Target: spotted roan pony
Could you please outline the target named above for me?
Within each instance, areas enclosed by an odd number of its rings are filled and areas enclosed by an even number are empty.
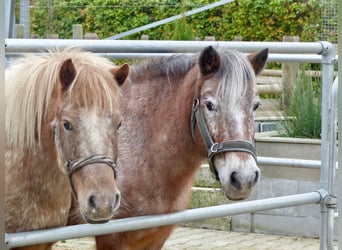
[[[197,55],[178,54],[170,57],[148,60],[136,66],[131,67],[129,78],[123,88],[123,113],[124,121],[119,132],[118,182],[122,195],[122,202],[120,208],[114,218],[123,218],[136,216],[168,213],[186,209],[191,195],[191,189],[196,172],[204,161],[209,159],[210,166],[216,177],[221,183],[224,192],[229,199],[234,200],[247,199],[260,177],[260,171],[257,165],[254,144],[253,112],[259,105],[255,76],[261,72],[267,60],[268,53],[267,49],[255,54],[245,55],[235,51],[216,50],[211,47],[207,47]],[[156,228],[96,236],[97,250],[115,249],[122,250],[161,249],[174,227],[174,225]]]
[[[53,51],[41,56],[30,56],[22,59],[6,71],[6,143],[5,166],[5,228],[8,233],[63,226],[67,221],[72,193],[74,194],[84,220],[90,223],[100,223],[108,221],[119,207],[121,196],[115,181],[117,153],[117,128],[120,124],[122,117],[120,108],[122,97],[119,85],[123,84],[129,72],[128,64],[116,67],[109,61],[94,54],[73,49],[66,49],[62,51]],[[25,249],[50,249],[51,243],[22,248]]]

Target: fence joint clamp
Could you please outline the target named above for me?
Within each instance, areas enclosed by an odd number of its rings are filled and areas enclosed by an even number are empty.
[[[320,201],[318,202],[324,205],[328,208],[336,208],[337,202],[337,197],[334,195],[329,194],[326,190],[322,189],[315,191],[318,192],[321,197]]]
[[[331,209],[335,209],[337,204],[337,199],[336,197],[332,195],[329,195],[325,197],[323,202],[325,203],[326,207]]]

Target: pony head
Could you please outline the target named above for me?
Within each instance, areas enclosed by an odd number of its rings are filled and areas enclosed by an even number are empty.
[[[232,200],[239,200],[248,198],[251,193],[253,188],[260,178],[260,171],[257,165],[254,144],[254,128],[253,113],[258,107],[260,103],[256,87],[256,75],[261,72],[267,60],[268,53],[267,49],[255,54],[251,54],[246,56],[239,52],[233,51],[220,51],[220,53],[211,47],[207,47],[200,55],[198,61],[198,65],[200,73],[193,107],[191,127],[194,140],[203,142],[208,154],[210,168],[220,182],[227,197]],[[198,130],[194,129],[197,123]]]
[[[126,79],[129,69],[127,64],[111,70],[100,69],[82,62],[80,66],[74,63],[71,57],[62,63],[59,73],[59,79],[58,104],[56,110],[56,115],[52,123],[53,136],[57,149],[60,165],[69,177],[72,189],[77,199],[81,213],[86,220],[92,224],[109,220],[120,205],[120,193],[115,184],[116,170],[116,161],[118,152],[117,141],[117,130],[120,126],[122,118],[119,109],[120,103],[118,85],[122,85]]]

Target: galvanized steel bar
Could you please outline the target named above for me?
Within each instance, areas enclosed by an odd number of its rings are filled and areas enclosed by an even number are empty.
[[[12,38],[13,36],[13,30],[15,19],[15,5],[14,1],[10,0],[5,0],[5,38]]]
[[[329,188],[329,182],[328,184],[330,168],[334,167],[336,166],[330,166],[329,156],[331,151],[330,144],[331,139],[330,126],[331,111],[329,108],[329,104],[331,97],[331,91],[333,82],[334,70],[334,64],[336,63],[335,50],[332,44],[328,42],[321,42],[323,47],[322,58],[322,115],[321,138],[321,163],[322,163],[320,175],[320,185],[321,189],[328,190]],[[331,246],[328,248],[327,244],[328,238],[328,227],[329,223],[327,203],[323,202],[322,201],[320,210],[321,212],[320,248],[322,250],[330,249],[334,246]]]
[[[329,123],[330,127],[329,126],[330,137],[329,144],[330,142],[329,149],[330,147],[329,156],[329,161],[328,184],[328,188],[327,190],[331,197],[329,199],[326,204],[328,209],[327,214],[328,219],[327,232],[327,249],[334,249],[334,241],[333,237],[334,231],[334,218],[336,206],[337,198],[335,190],[336,163],[337,143],[336,144],[337,138],[336,140],[337,134],[337,100],[338,82],[338,78],[336,78],[332,85],[331,92],[331,97],[329,100],[330,119]]]
[[[273,166],[286,167],[295,167],[304,168],[319,169],[321,166],[321,161],[317,160],[313,160],[295,159],[282,158],[266,157],[257,157],[258,163],[258,164],[263,165]]]
[[[275,54],[269,54],[268,58],[268,62],[288,62],[309,63],[320,63],[322,59],[322,55],[310,54],[300,54],[302,55],[294,54],[277,54],[273,53]],[[100,55],[108,58],[119,59],[144,59],[154,57],[170,56],[176,53],[100,53]]]
[[[313,192],[273,198],[215,206],[193,209],[169,214],[145,216],[114,220],[104,224],[87,224],[51,229],[35,231],[10,234],[5,234],[6,249],[10,248],[50,242],[55,242],[60,240],[67,239],[108,234],[110,233],[128,231],[168,225],[205,219],[255,212],[292,206],[297,206],[315,203],[319,203],[324,198],[327,193],[323,190],[319,190]]]
[[[335,195],[335,175],[336,171],[337,153],[337,102],[338,82],[338,78],[337,76],[333,83],[331,90],[331,96],[329,104],[330,116],[329,130],[330,138],[329,142],[330,142],[329,148],[331,149],[329,153],[329,171],[330,169],[328,176],[328,188],[327,190],[329,194]]]
[[[268,62],[286,62],[309,63],[320,63],[322,59],[322,55],[308,54],[297,55],[293,54],[269,54],[268,58]],[[170,56],[176,53],[96,53],[100,56],[112,59],[143,59],[160,57],[165,56]],[[12,58],[21,57],[30,52],[20,53],[8,53],[10,52],[6,53],[6,58]],[[39,54],[43,54],[46,52],[42,52]]]
[[[291,54],[320,54],[324,52],[324,45],[320,42],[236,42],[214,41],[167,41],[145,40],[92,40],[36,39],[5,39],[5,53],[11,53],[40,52],[48,49],[68,47],[81,47],[86,50],[98,53],[176,53],[197,52],[210,45],[216,48],[235,49],[244,52],[253,52],[268,48],[270,53]]]

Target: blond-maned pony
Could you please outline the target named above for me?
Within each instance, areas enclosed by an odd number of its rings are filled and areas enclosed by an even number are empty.
[[[120,87],[125,81],[129,72],[129,66],[125,64],[119,67],[115,66],[108,60],[91,53],[74,48],[55,50],[42,55],[33,55],[22,58],[11,66],[5,73],[6,119],[5,187],[5,230],[9,233],[63,226],[67,221],[72,193],[76,199],[84,221],[91,223],[100,223],[108,221],[119,207],[121,196],[115,180],[117,153],[117,129],[122,121],[121,108],[122,95]],[[51,243],[25,247],[19,249],[50,249]]]

